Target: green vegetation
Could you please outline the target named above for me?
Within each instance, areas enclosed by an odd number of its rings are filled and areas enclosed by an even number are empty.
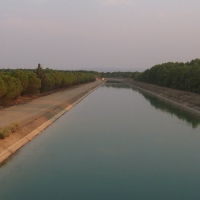
[[[12,133],[16,132],[19,127],[19,123],[17,122],[15,122],[13,123],[8,126],[1,128],[0,129],[0,139],[5,139],[3,138],[7,137]]]
[[[19,69],[15,70],[9,69],[0,69],[0,104],[4,104],[8,103],[14,99],[16,99],[20,96],[26,94],[31,95],[42,92],[50,91],[56,89],[63,88],[67,88],[67,87],[84,83],[95,81],[97,76],[99,76],[98,72],[88,71],[74,71],[54,70],[47,68],[43,69],[39,63],[36,70],[26,69]]]
[[[119,72],[103,72],[101,73],[101,77],[108,78],[132,78],[133,76],[133,72],[123,72],[117,71]]]
[[[148,69],[141,73],[137,72],[133,73],[133,78],[137,81],[145,82],[165,87],[177,89],[191,92],[198,93],[200,94],[200,59],[195,59],[190,62],[184,63],[177,63],[179,62],[174,63],[172,62],[156,65],[149,69]]]

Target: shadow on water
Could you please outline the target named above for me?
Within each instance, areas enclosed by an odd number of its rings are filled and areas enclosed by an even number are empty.
[[[182,108],[165,101],[155,96],[141,91],[125,83],[104,83],[106,84],[102,85],[103,87],[116,88],[132,89],[134,91],[138,92],[147,100],[148,100],[153,107],[160,110],[164,112],[171,113],[169,114],[174,115],[179,119],[183,121],[185,121],[193,127],[194,129],[198,127],[200,123],[200,117],[190,112],[183,109]]]

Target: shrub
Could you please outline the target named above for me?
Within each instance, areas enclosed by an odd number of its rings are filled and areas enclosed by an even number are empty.
[[[0,128],[0,139],[4,139],[5,138],[4,129]]]
[[[3,128],[0,128],[0,139],[3,139],[8,136],[12,133],[16,132],[19,127],[19,123],[17,122],[15,122],[11,124],[10,125]]]

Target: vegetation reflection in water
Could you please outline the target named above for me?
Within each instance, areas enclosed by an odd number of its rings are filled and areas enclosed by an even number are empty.
[[[141,91],[128,84],[122,83],[106,83],[102,86],[105,87],[122,88],[131,89],[138,92],[147,100],[148,100],[153,107],[160,110],[164,112],[171,113],[169,114],[174,115],[179,119],[185,121],[189,124],[194,128],[196,128],[199,126],[200,122],[200,117],[190,112],[185,110],[182,108],[160,99],[159,98],[155,96],[144,92],[139,92]]]
[[[57,199],[62,200],[70,199],[79,200],[123,200],[141,200],[165,200],[174,199],[179,200],[196,199],[200,199],[200,192],[199,188],[200,182],[200,147],[199,143],[200,139],[200,127],[194,129],[189,125],[168,112],[157,109],[151,105],[149,98],[145,97],[129,85],[117,84],[112,84],[113,86],[105,84],[103,87],[100,87],[92,93],[79,104],[49,127],[40,135],[27,145],[22,148],[18,153],[7,165],[1,166],[0,171],[0,200],[27,200],[44,199],[53,200]]]

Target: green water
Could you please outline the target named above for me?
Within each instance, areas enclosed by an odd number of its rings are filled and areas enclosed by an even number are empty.
[[[40,135],[20,150],[7,162],[0,167],[0,200],[114,200],[174,200],[187,200],[200,199],[200,127],[199,129],[200,119],[178,108],[168,104],[154,97],[138,91],[127,85],[119,84],[106,84],[100,87],[47,129]]]

